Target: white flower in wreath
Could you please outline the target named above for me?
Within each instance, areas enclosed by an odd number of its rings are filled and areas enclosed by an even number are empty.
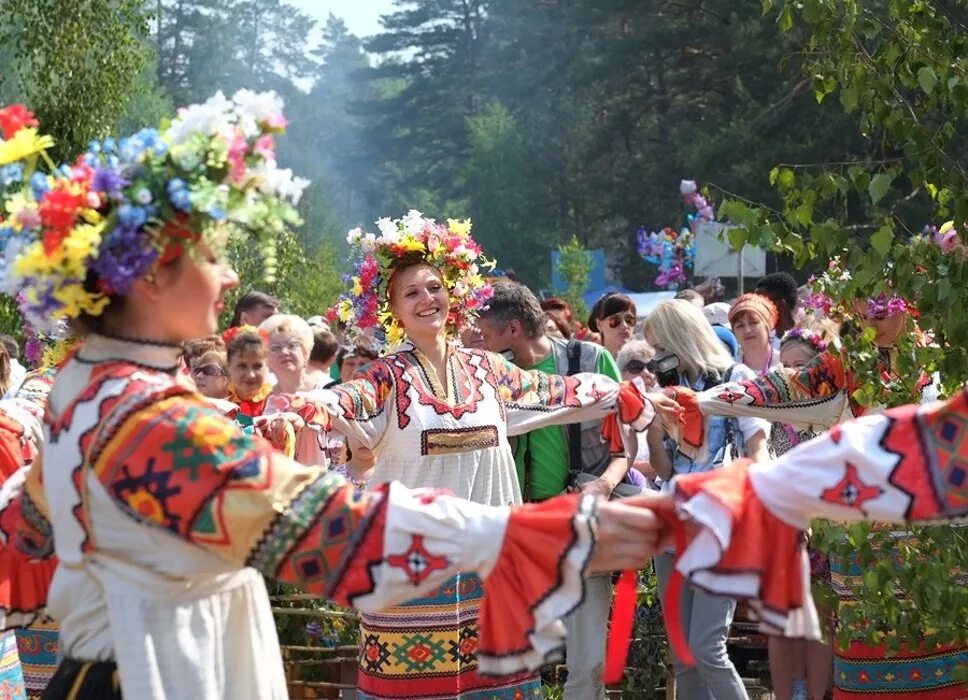
[[[233,95],[239,125],[246,137],[251,137],[261,133],[261,124],[275,120],[283,112],[284,106],[282,98],[275,91],[257,92],[242,88]]]
[[[217,133],[226,133],[231,124],[230,112],[232,108],[232,102],[226,99],[223,93],[220,91],[203,103],[192,105],[180,109],[176,118],[166,132],[165,137],[170,145],[179,145],[198,133],[209,135]]]
[[[363,236],[363,232],[360,227],[356,227],[347,233],[346,240],[349,245],[355,245],[360,242]]]
[[[362,250],[366,254],[370,254],[375,253],[377,241],[375,234],[371,233],[365,233],[360,241]]]
[[[404,216],[401,222],[404,232],[416,236],[423,232],[424,224],[424,219],[422,213],[412,209]]]
[[[396,242],[400,237],[398,226],[388,217],[382,217],[375,222],[381,234],[378,242],[387,244]]]

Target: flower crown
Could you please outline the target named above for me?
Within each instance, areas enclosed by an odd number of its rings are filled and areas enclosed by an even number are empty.
[[[176,260],[188,247],[203,239],[221,253],[224,243],[216,243],[217,228],[231,235],[246,231],[255,238],[270,277],[273,271],[275,237],[300,220],[294,206],[307,182],[276,166],[274,136],[285,129],[281,100],[276,94],[240,90],[229,100],[219,93],[204,103],[180,109],[175,119],[160,131],[148,128],[124,139],[95,142],[71,165],[55,169],[48,175],[36,169],[38,154],[51,165],[44,152],[53,141],[36,135],[34,117],[17,105],[0,123],[8,140],[0,144],[0,165],[7,165],[6,179],[19,187],[0,204],[0,244],[4,251],[0,274],[5,291],[24,289],[26,314],[38,328],[52,318],[101,314],[114,295],[123,295],[155,266]],[[10,174],[10,164],[21,166]]]
[[[370,329],[382,330],[386,336],[382,339],[390,348],[399,345],[405,338],[405,331],[393,317],[389,307],[388,286],[394,267],[404,262],[420,261],[437,268],[449,293],[450,312],[447,321],[447,333],[452,337],[473,320],[494,292],[481,273],[482,269],[493,269],[495,263],[484,258],[480,246],[470,237],[471,221],[449,219],[446,226],[424,217],[419,211],[411,210],[401,219],[382,218],[376,222],[381,234],[365,233],[358,228],[349,232],[346,242],[359,248],[360,255],[353,274],[344,280],[351,289],[337,301],[337,314],[351,333],[360,334]]]
[[[241,333],[249,333],[258,336],[267,348],[269,344],[269,336],[268,332],[261,328],[247,324],[242,325],[231,327],[222,332],[221,337],[224,344],[228,346],[231,341]]]
[[[802,327],[795,327],[783,335],[780,342],[781,347],[792,342],[799,342],[808,345],[814,349],[817,353],[821,353],[827,350],[828,346],[827,342],[817,333]]]

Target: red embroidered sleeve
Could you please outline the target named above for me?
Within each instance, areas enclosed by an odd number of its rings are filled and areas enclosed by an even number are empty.
[[[678,558],[677,569],[694,583],[715,593],[751,599],[768,629],[791,636],[816,636],[819,632],[808,589],[808,569],[798,534],[815,516],[845,521],[921,522],[965,518],[968,510],[968,387],[946,403],[926,406],[906,406],[843,423],[818,438],[798,446],[774,462],[757,465],[740,463],[723,470],[677,477],[674,483],[681,512],[699,526]]]

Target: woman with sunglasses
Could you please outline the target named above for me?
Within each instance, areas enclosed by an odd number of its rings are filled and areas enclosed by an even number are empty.
[[[198,390],[202,395],[211,399],[224,400],[228,398],[229,388],[228,367],[224,342],[219,335],[213,335],[206,338],[185,344],[185,361],[188,367],[190,375]]]
[[[225,258],[230,234],[245,237],[268,257],[282,226],[299,221],[293,206],[304,184],[275,164],[275,137],[285,123],[277,95],[241,90],[230,99],[220,93],[204,104],[183,108],[163,132],[144,130],[114,146],[99,144],[54,177],[32,172],[36,156],[27,161],[24,181],[10,199],[0,199],[4,213],[18,212],[0,274],[25,293],[27,317],[36,324],[61,314],[75,321],[87,336],[58,372],[44,414],[43,460],[28,471],[23,494],[0,519],[17,524],[16,545],[33,561],[60,560],[51,585],[25,590],[22,569],[0,567],[0,626],[10,611],[30,612],[44,606],[60,623],[60,665],[43,697],[156,699],[171,698],[282,700],[289,696],[263,575],[300,586],[310,592],[371,612],[425,594],[463,569],[486,579],[476,668],[482,673],[507,674],[538,667],[561,646],[561,618],[582,599],[586,569],[602,571],[641,565],[657,544],[659,521],[633,501],[613,505],[575,496],[519,508],[475,504],[433,490],[413,491],[398,483],[378,484],[361,495],[340,478],[289,460],[215,410],[177,372],[183,342],[214,333],[226,294],[239,280]],[[375,404],[335,391],[329,418],[342,432],[355,432]],[[557,382],[560,411],[579,404],[591,390],[575,378]],[[504,386],[512,398],[539,396],[538,386]],[[32,115],[18,107],[19,129],[38,125]],[[652,416],[652,402],[640,398],[634,408]],[[50,139],[31,139],[34,157]],[[460,443],[437,440],[443,454]]]
[[[624,345],[632,339],[637,319],[637,310],[635,304],[627,295],[619,293],[611,293],[602,297],[592,308],[589,319],[589,326],[590,330],[601,335],[602,344],[614,358]]]

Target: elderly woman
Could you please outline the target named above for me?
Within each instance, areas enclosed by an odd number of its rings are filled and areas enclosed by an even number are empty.
[[[435,491],[414,492],[398,483],[377,485],[361,495],[339,478],[289,460],[212,408],[177,372],[182,342],[214,333],[225,293],[239,281],[226,259],[228,226],[266,250],[284,221],[297,221],[292,204],[301,184],[275,166],[274,137],[285,123],[277,96],[244,91],[181,110],[163,132],[145,131],[122,141],[117,154],[105,143],[50,178],[41,175],[16,192],[18,210],[38,210],[42,215],[17,219],[18,247],[8,247],[0,272],[26,294],[26,313],[35,324],[58,314],[74,319],[88,335],[57,373],[44,416],[44,458],[28,471],[24,491],[0,520],[18,523],[17,545],[34,561],[60,560],[49,589],[24,590],[25,574],[17,565],[0,568],[0,623],[10,610],[24,615],[44,605],[60,622],[60,667],[45,693],[48,698],[221,698],[282,700],[288,696],[264,575],[372,612],[429,592],[463,570],[478,573],[488,581],[479,647],[483,672],[511,673],[539,666],[560,642],[560,618],[581,600],[586,566],[606,570],[640,564],[657,542],[657,521],[647,510],[569,497],[519,509],[470,503]],[[322,409],[333,427],[373,442],[376,402],[354,402],[375,384],[362,381]],[[580,379],[568,379],[547,400],[564,413],[593,404]],[[504,374],[507,400],[535,406],[544,395],[531,378]],[[440,456],[462,446],[437,433],[427,433],[427,449]],[[400,461],[413,461],[420,452],[411,449]],[[474,401],[477,385],[462,384]]]
[[[294,393],[322,387],[326,382],[318,383],[310,381],[307,369],[310,355],[313,349],[314,341],[313,331],[305,320],[295,315],[287,314],[274,314],[262,322],[258,328],[267,333],[269,351],[268,362],[269,368],[276,377],[275,393]]]

